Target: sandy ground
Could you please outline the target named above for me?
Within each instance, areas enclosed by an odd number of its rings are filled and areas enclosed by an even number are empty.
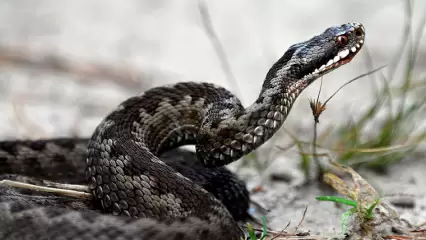
[[[181,81],[199,81],[214,82],[234,90],[246,106],[255,99],[265,73],[289,46],[321,32],[327,27],[351,21],[363,22],[367,35],[365,49],[350,64],[327,76],[324,81],[321,99],[326,99],[344,82],[368,70],[367,51],[371,54],[374,66],[388,64],[398,52],[405,20],[404,1],[389,0],[371,1],[304,0],[298,1],[215,1],[208,4],[212,24],[226,53],[236,84],[229,80],[230,76],[223,69],[211,41],[205,30],[197,1],[102,1],[5,0],[0,5],[0,139],[49,137],[54,136],[89,136],[102,117],[127,97],[154,86]],[[315,234],[319,232],[332,234],[339,231],[339,217],[344,211],[329,203],[317,202],[314,197],[324,192],[314,186],[295,190],[292,186],[303,181],[303,174],[297,167],[298,162],[295,153],[273,155],[276,160],[261,173],[254,169],[241,169],[238,173],[253,187],[261,184],[266,191],[253,195],[253,199],[271,211],[268,215],[271,227],[281,229],[291,220],[293,228],[302,216],[304,208],[308,206],[306,217],[300,228]],[[425,223],[425,153],[421,151],[418,155],[392,167],[388,175],[379,175],[369,172],[362,173],[385,195],[405,195],[404,200],[415,202],[412,208],[400,209],[402,216],[415,224]],[[373,100],[374,83],[381,84],[379,79],[365,78],[350,85],[335,97],[321,118],[320,132],[331,124],[335,125],[357,117]],[[312,119],[307,99],[316,96],[319,86],[317,81],[299,97],[284,127],[308,141],[312,132]],[[45,68],[20,65],[9,66],[3,57],[11,51],[20,51],[26,55],[32,56],[33,62],[50,61],[47,57],[52,55],[67,59],[74,64],[72,74],[51,71]],[[419,78],[425,78],[426,50],[426,41],[422,41],[419,49],[418,66],[413,74]],[[426,9],[426,1],[414,1],[413,22],[417,26]],[[276,172],[289,175],[289,182],[270,181],[269,177]],[[109,74],[95,74],[88,62],[107,66],[103,71]],[[397,68],[395,85],[401,80],[402,68]],[[289,136],[283,135],[278,141],[287,141]],[[419,128],[425,125],[424,121],[419,121]],[[260,158],[271,158],[267,153]]]

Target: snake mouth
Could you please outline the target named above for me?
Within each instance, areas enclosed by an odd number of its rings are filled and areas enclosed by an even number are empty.
[[[339,52],[338,53],[335,57],[329,60],[324,64],[314,70],[313,74],[322,74],[327,72],[340,66],[350,62],[353,58],[358,52],[361,48],[364,42],[361,38],[355,45],[350,48],[347,48]]]

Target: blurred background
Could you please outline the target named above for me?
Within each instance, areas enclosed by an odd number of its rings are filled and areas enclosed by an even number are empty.
[[[92,1],[6,0],[0,2],[0,71],[1,124],[0,133],[3,137],[34,137],[34,133],[27,135],[26,130],[17,129],[13,104],[24,113],[25,119],[43,128],[43,135],[68,135],[70,130],[79,135],[89,135],[105,114],[127,97],[154,86],[181,81],[201,81],[214,82],[239,93],[244,104],[248,105],[256,98],[265,75],[269,68],[292,44],[306,40],[330,26],[355,21],[363,23],[366,29],[366,45],[371,55],[373,67],[389,64],[400,51],[399,47],[405,34],[404,26],[408,20],[405,0],[360,1],[314,0],[288,1],[211,1],[204,4],[210,15],[209,21],[201,12],[199,1],[195,0],[181,2],[169,1]],[[339,124],[350,116],[355,116],[372,102],[373,92],[372,79],[365,78],[347,86],[341,93],[337,94],[322,117],[324,123]],[[369,69],[365,49],[351,63],[325,77],[322,95],[325,99],[345,82]],[[318,82],[305,91],[293,109],[286,126],[293,124],[310,124],[312,120],[306,98],[316,96],[320,83]],[[206,27],[205,20],[210,22],[222,47],[236,83],[229,80]],[[425,1],[413,1],[412,9],[414,29],[420,24],[426,5]],[[415,74],[425,77],[426,41],[421,42]],[[61,62],[56,57],[79,66],[57,71],[50,70],[60,69]],[[96,72],[94,65],[103,65],[99,74],[78,74],[83,71]],[[7,61],[10,54],[21,61]]]
[[[253,0],[213,1],[191,0],[184,1],[146,0],[113,1],[109,0],[74,1],[42,0],[1,0],[0,5],[0,122],[0,139],[28,138],[32,139],[62,136],[79,136],[88,137],[106,114],[127,98],[152,87],[182,81],[199,81],[216,83],[236,92],[246,107],[257,97],[265,75],[274,62],[293,44],[306,40],[332,26],[354,21],[364,24],[366,31],[365,47],[351,63],[324,77],[319,101],[323,102],[347,81],[383,65],[387,67],[373,74],[353,82],[345,87],[330,100],[315,131],[313,118],[308,100],[317,97],[321,81],[316,82],[303,92],[294,106],[282,131],[269,145],[293,146],[301,142],[312,142],[312,134],[317,131],[319,143],[332,148],[390,148],[394,151],[362,152],[330,152],[337,160],[354,164],[378,161],[374,168],[385,173],[383,165],[400,161],[408,156],[416,156],[424,166],[425,151],[418,151],[418,146],[424,146],[426,134],[425,114],[426,66],[426,40],[422,39],[426,14],[426,1],[390,0],[363,1],[313,0],[286,1],[278,0],[257,1]],[[249,157],[258,159],[257,168],[271,168],[272,161],[285,155],[286,163],[278,162],[277,169],[295,174],[288,160],[294,160],[294,167],[309,160],[298,147],[291,153],[271,155],[269,151],[258,152]],[[399,182],[406,175],[393,175]],[[304,151],[311,151],[308,143]],[[304,170],[299,174],[306,175],[308,171]]]

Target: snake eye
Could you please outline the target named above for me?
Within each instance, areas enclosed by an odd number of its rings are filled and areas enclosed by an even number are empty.
[[[344,45],[348,44],[349,40],[347,36],[343,35],[337,37],[337,42],[342,45]]]

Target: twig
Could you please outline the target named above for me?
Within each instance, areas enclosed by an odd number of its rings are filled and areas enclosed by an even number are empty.
[[[14,181],[8,180],[2,180],[1,182],[0,180],[0,185],[3,185],[13,187],[28,189],[38,191],[51,193],[59,195],[66,196],[83,199],[91,199],[92,195],[89,193],[78,191],[73,190],[61,189],[56,188],[39,186],[31,184]]]
[[[296,234],[296,233],[303,222],[305,218],[308,207],[306,206],[301,219],[295,229],[294,234]]]
[[[288,227],[290,226],[291,222],[290,220],[285,227],[284,229],[283,229],[278,233],[274,235],[271,239],[271,240],[275,239],[280,236],[282,236]]]
[[[293,142],[291,143],[286,146],[275,145],[276,147],[282,151],[286,151],[290,149],[296,145],[296,144],[297,143]]]
[[[314,154],[313,156],[314,160],[315,164],[316,163],[319,175],[318,173],[317,177],[319,178],[322,176],[323,170],[323,169],[316,154],[317,132],[317,126],[319,122],[319,117],[321,113],[325,110],[325,105],[323,105],[319,102],[319,98],[321,93],[322,88],[322,84],[323,82],[321,77],[319,92],[318,90],[318,93],[317,98],[315,103],[316,111],[313,110],[314,116],[314,131],[313,136],[312,151]]]
[[[394,151],[398,150],[412,146],[411,144],[404,144],[394,145],[387,147],[364,148],[332,148],[316,144],[316,148],[317,147],[331,151],[340,152],[350,152],[369,153],[373,153],[389,151]],[[312,144],[309,142],[303,141],[299,141],[299,143],[309,145],[307,144]],[[276,144],[275,148],[276,147],[279,149],[284,148]],[[306,154],[312,155],[312,153],[303,153]]]
[[[359,79],[369,75],[380,70],[385,67],[387,67],[387,65],[384,65],[380,67],[366,73],[360,75],[347,82],[340,87],[339,86],[338,90],[334,93],[325,101],[323,105],[325,106],[342,88],[351,83]]]
[[[208,8],[204,0],[199,0],[198,4],[204,29],[210,40],[220,61],[221,67],[227,77],[228,82],[232,85],[232,89],[234,90],[236,95],[241,99],[242,96],[239,90],[238,84],[233,74],[225,51],[218,37],[214,30]]]
[[[43,180],[43,184],[47,185],[46,186],[46,187],[50,187],[62,189],[67,190],[71,190],[83,192],[90,193],[89,187],[85,185],[73,184],[66,184]]]

